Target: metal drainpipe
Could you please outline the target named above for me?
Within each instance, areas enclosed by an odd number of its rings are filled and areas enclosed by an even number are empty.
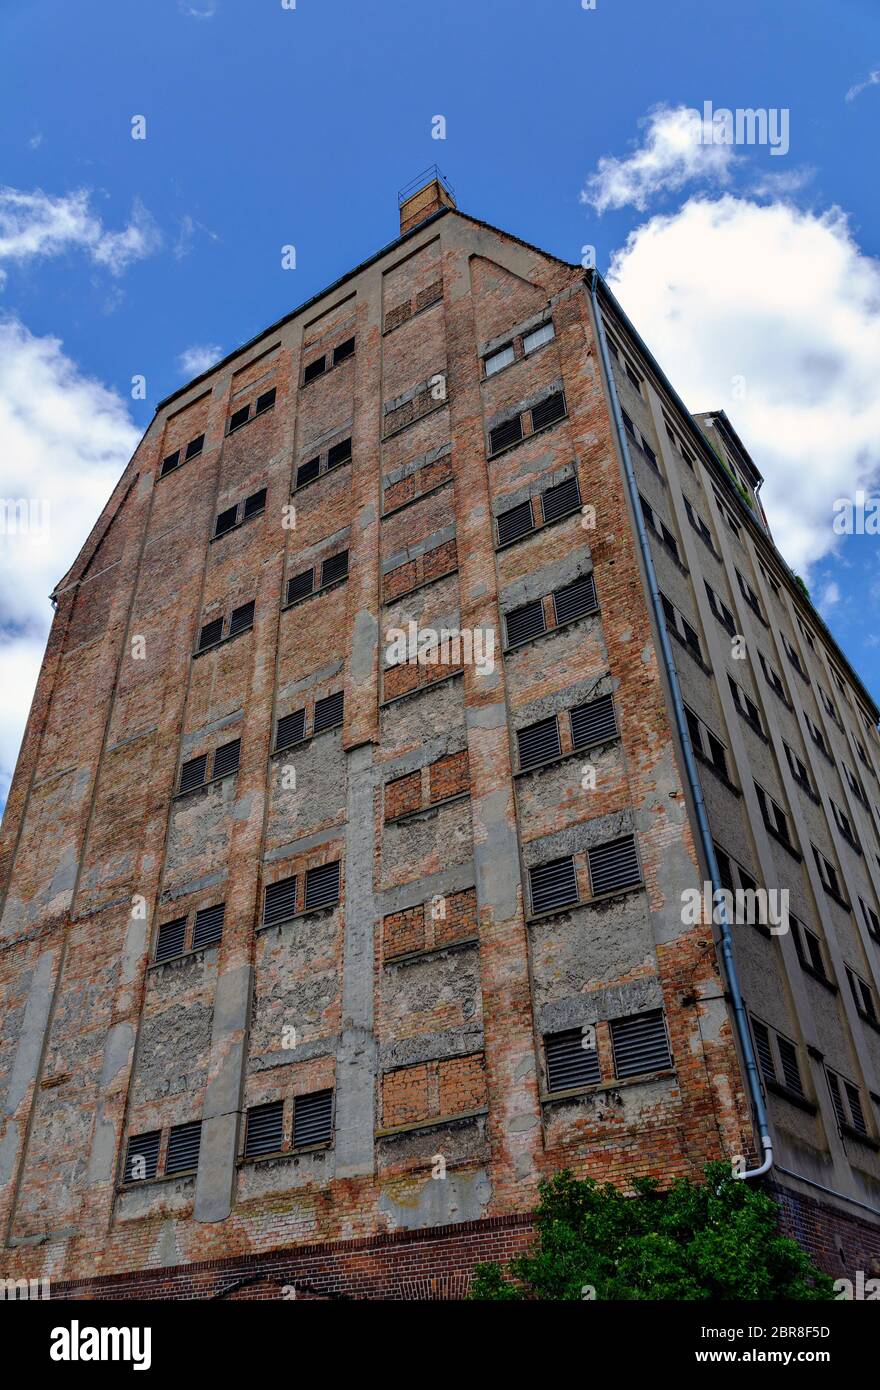
[[[589,276],[590,292],[601,358],[607,382],[615,431],[624,466],[624,471],[658,634],[662,659],[670,687],[676,726],[682,748],[687,779],[695,807],[699,834],[711,881],[713,903],[720,918],[721,950],[739,1041],[745,1064],[746,1076],[764,1157],[760,1167],[733,1175],[743,1179],[759,1177],[768,1172],[773,1164],[772,1143],[756,1060],[733,955],[731,932],[711,833],[686,719],[682,697],[658,587],[634,472],[628,449],[597,296],[598,272],[594,269]]]

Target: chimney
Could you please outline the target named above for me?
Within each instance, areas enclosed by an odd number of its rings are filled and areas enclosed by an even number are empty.
[[[444,207],[456,208],[453,188],[435,164],[415,178],[399,193],[400,231],[401,235],[424,222]]]

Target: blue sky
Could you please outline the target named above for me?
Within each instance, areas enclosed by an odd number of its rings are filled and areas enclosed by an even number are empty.
[[[880,110],[880,14],[874,0],[813,2],[602,0],[586,11],[579,0],[297,1],[293,10],[276,0],[91,0],[4,0],[0,21],[3,67],[0,199],[0,486],[5,497],[51,496],[54,520],[48,544],[12,547],[0,569],[0,625],[5,695],[0,698],[0,788],[14,758],[50,614],[45,594],[73,557],[157,401],[192,375],[185,367],[229,351],[395,237],[397,189],[435,160],[453,183],[460,207],[574,262],[586,243],[692,409],[725,407],[768,479],[765,496],[774,528],[851,659],[879,699],[880,538],[831,536],[831,500],[877,480],[880,422],[869,399],[880,369],[880,236],[876,192],[876,143]],[[787,109],[791,149],[782,157],[756,146],[710,157],[675,153],[677,110],[718,106]],[[281,269],[281,247],[296,245],[297,269]],[[743,410],[730,394],[734,376],[748,384]],[[130,398],[134,375],[146,376],[146,401]],[[146,140],[130,138],[136,115],[146,118]],[[436,115],[446,118],[446,139],[431,138]]]

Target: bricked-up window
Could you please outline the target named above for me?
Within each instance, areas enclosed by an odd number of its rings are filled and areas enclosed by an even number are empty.
[[[253,626],[255,607],[255,601],[250,601],[245,604],[233,609],[230,618],[229,637],[233,636]]]
[[[297,877],[294,875],[266,886],[265,892],[263,916],[263,925],[273,925],[287,920],[296,914],[296,899]]]
[[[305,736],[305,708],[291,712],[279,720],[277,725],[275,747],[276,751],[285,748],[302,741]]]
[[[160,925],[158,932],[155,959],[157,963],[176,957],[182,954],[184,950],[187,921],[186,916]]]
[[[671,1068],[672,1063],[663,1010],[655,1010],[641,1014],[612,1020],[609,1024],[616,1077],[623,1078]]]
[[[213,765],[213,778],[219,778],[229,775],[237,770],[239,766],[241,741],[236,739],[218,748],[215,753]]]
[[[339,726],[343,723],[344,700],[344,692],[340,691],[315,702],[313,733],[316,734]]]
[[[532,910],[534,914],[561,908],[578,902],[578,889],[573,858],[568,856],[531,868],[529,874]]]
[[[287,602],[291,603],[297,600],[309,596],[314,590],[314,570],[311,568],[289,579],[287,590]]]
[[[242,426],[248,421],[250,413],[250,405],[247,404],[234,412],[231,416],[229,421],[228,430],[230,434]]]
[[[325,587],[348,577],[349,569],[349,553],[347,549],[323,560],[321,571],[321,587]]]
[[[184,762],[181,768],[179,788],[179,792],[184,792],[200,786],[205,782],[206,776],[208,755],[204,754]]]
[[[594,896],[611,891],[624,889],[641,883],[642,879],[634,837],[630,835],[605,844],[591,848],[588,853],[591,887]]]
[[[490,453],[494,454],[521,441],[523,437],[522,422],[521,417],[517,415],[497,426],[490,431]]]
[[[544,522],[548,523],[579,509],[581,501],[577,476],[573,476],[546,490],[542,495],[542,510]]]
[[[320,1092],[294,1097],[293,1148],[300,1148],[329,1143],[332,1132],[332,1112],[333,1094],[332,1090],[325,1090]]]
[[[296,480],[296,487],[298,488],[318,477],[320,469],[320,457],[315,457],[298,466]]]
[[[201,1121],[195,1121],[171,1127],[165,1167],[166,1175],[195,1171],[198,1166],[201,1135]]]
[[[322,355],[305,365],[303,373],[303,385],[307,384],[314,380],[325,372],[326,368],[326,356]]]
[[[350,437],[336,443],[328,449],[327,462],[327,472],[352,460],[352,441]]]
[[[533,408],[531,412],[532,430],[536,432],[548,427],[563,418],[566,413],[566,405],[564,393],[560,391],[550,395]]]
[[[216,644],[222,639],[223,631],[223,619],[219,618],[211,621],[203,626],[200,631],[197,651],[202,651]]]
[[[132,1182],[150,1180],[156,1177],[161,1136],[161,1129],[129,1138],[126,1156],[124,1175],[125,1182]]]
[[[559,1092],[599,1084],[601,1077],[598,1056],[595,1044],[590,1048],[584,1045],[587,1039],[581,1029],[576,1028],[544,1036],[544,1043],[548,1088],[549,1093]]]
[[[616,738],[618,732],[612,696],[606,695],[572,709],[569,715],[573,748],[580,749]]]
[[[519,767],[523,770],[559,756],[561,749],[557,719],[554,715],[517,732]]]
[[[306,874],[305,895],[305,909],[319,908],[335,904],[339,901],[340,877],[340,863],[336,862],[309,869]]]
[[[872,989],[855,971],[847,966],[846,971],[851,991],[859,1013],[862,1017],[875,1024],[878,1022],[877,1006]]]
[[[509,345],[484,358],[485,373],[488,378],[512,363],[515,359],[515,354],[513,346]]]
[[[193,950],[199,950],[218,943],[221,939],[225,915],[225,902],[199,909],[196,913],[193,937]]]
[[[546,630],[546,626],[542,601],[539,599],[523,606],[506,615],[505,619],[508,647],[519,645],[540,635]]]
[[[591,572],[552,594],[553,598],[556,622],[559,625],[596,612],[597,603],[594,578]]]
[[[850,1131],[863,1136],[869,1135],[859,1088],[826,1067],[826,1075],[836,1116],[841,1129]]]
[[[276,388],[273,387],[260,394],[257,398],[255,410],[256,415],[261,414],[273,407],[276,401]]]
[[[355,337],[350,337],[335,347],[333,351],[333,364],[335,365],[353,356],[355,352]]]
[[[282,1148],[283,1136],[283,1101],[279,1100],[248,1108],[246,1122],[245,1157],[257,1157],[268,1154],[278,1153]]]
[[[843,906],[848,906],[843,894],[840,878],[836,868],[816,847],[812,846],[813,853],[819,875],[825,890]]]
[[[497,518],[498,543],[502,545],[507,544],[531,532],[534,528],[534,520],[531,499],[501,514]]]
[[[797,954],[802,967],[824,980],[828,979],[821,943],[818,936],[797,919],[791,915],[790,923]]]

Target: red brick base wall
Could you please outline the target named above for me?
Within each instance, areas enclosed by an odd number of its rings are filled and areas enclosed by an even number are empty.
[[[807,1251],[821,1269],[834,1278],[845,1277],[852,1279],[858,1270],[864,1271],[867,1277],[877,1277],[880,1273],[880,1224],[848,1214],[837,1208],[771,1183],[766,1189],[778,1204],[780,1215],[780,1227],[783,1233],[796,1239]]]

